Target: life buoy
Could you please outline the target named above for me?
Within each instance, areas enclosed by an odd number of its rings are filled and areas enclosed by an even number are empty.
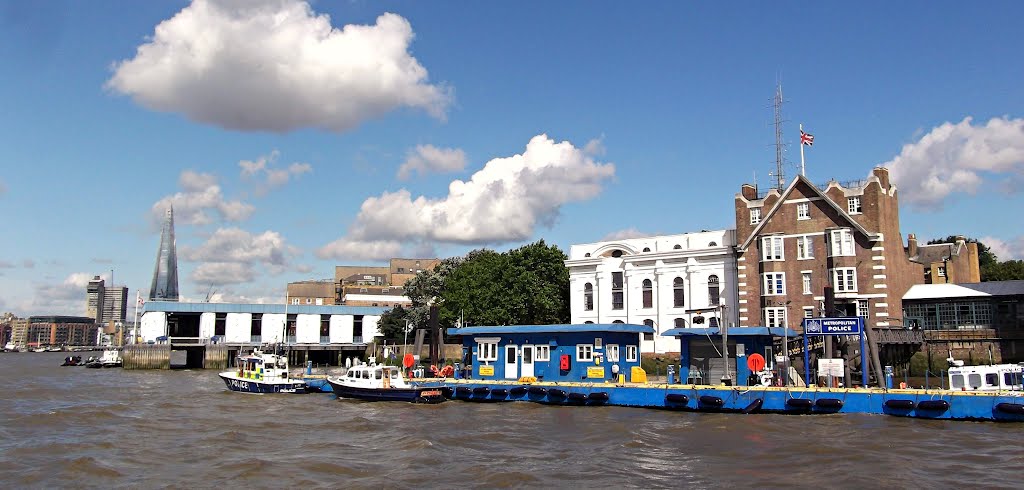
[[[445,365],[438,373],[438,375],[443,378],[446,378],[454,375],[454,367],[451,365]]]

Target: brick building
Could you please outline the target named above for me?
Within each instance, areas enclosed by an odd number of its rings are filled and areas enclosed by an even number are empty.
[[[977,242],[967,242],[964,236],[955,236],[955,243],[944,243],[919,245],[914,234],[909,234],[907,251],[911,261],[921,265],[924,284],[965,283],[975,283],[980,282],[980,259],[978,246]]]

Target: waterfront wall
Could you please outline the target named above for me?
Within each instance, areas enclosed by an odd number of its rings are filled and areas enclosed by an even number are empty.
[[[168,344],[137,344],[126,346],[122,352],[123,369],[170,369],[171,346]]]

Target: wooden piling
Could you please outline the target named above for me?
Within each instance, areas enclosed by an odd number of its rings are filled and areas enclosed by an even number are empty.
[[[223,370],[228,367],[228,349],[226,345],[222,344],[213,344],[206,346],[204,358],[204,369],[218,369]]]
[[[168,344],[135,344],[124,347],[122,353],[123,369],[170,369],[170,360],[171,346]]]

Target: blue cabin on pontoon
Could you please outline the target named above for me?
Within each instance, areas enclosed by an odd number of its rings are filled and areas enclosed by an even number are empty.
[[[722,378],[726,373],[722,353],[722,334],[719,326],[705,328],[675,328],[663,332],[662,336],[674,336],[680,338],[680,360],[678,382],[688,384],[718,385],[722,383]],[[747,386],[761,383],[760,375],[749,368],[748,361],[752,355],[757,354],[763,359],[765,368],[762,372],[775,370],[776,349],[775,344],[777,339],[781,342],[786,332],[783,327],[759,327],[738,327],[728,328],[726,332],[728,347],[728,372],[732,385]],[[798,338],[800,334],[789,328],[788,335],[790,339]]]
[[[616,324],[585,324],[490,326],[475,326],[447,329],[448,335],[461,335],[463,347],[463,363],[471,367],[466,376],[483,380],[514,380],[525,377],[533,377],[543,381],[605,382],[615,380],[618,374],[624,374],[629,382],[633,367],[640,367],[640,354],[639,349],[641,334],[654,334],[651,325]]]

